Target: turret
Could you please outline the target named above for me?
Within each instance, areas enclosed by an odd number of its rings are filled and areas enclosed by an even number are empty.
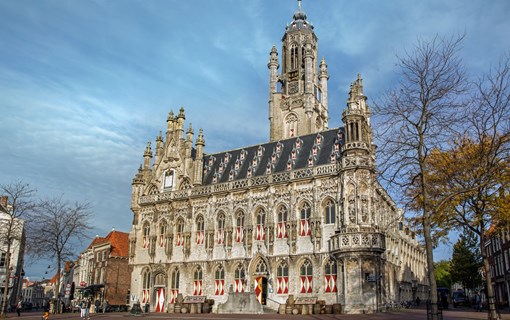
[[[327,113],[328,109],[328,89],[327,84],[329,79],[329,75],[326,62],[324,58],[322,58],[320,65],[320,69],[319,78],[321,94],[321,102],[324,107],[326,111],[325,117],[327,118],[328,117]]]
[[[144,161],[143,170],[146,171],[151,171],[150,164],[152,157],[151,142],[149,141],[145,150],[143,157],[144,157]]]
[[[162,133],[161,130],[159,134],[156,138],[156,149],[155,154],[154,165],[159,165],[159,163],[163,154],[163,144]]]
[[[167,125],[166,138],[166,142],[168,145],[171,140],[175,125],[174,115],[173,111],[170,111],[167,120]]]
[[[203,171],[202,172],[203,162],[203,155],[205,143],[205,140],[203,136],[203,129],[200,129],[199,132],[195,145],[196,145],[196,153],[194,171],[194,182],[193,180],[194,185],[201,185],[202,183]]]

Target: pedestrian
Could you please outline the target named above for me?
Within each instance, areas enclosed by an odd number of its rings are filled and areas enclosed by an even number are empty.
[[[80,303],[80,315],[82,319],[86,319],[88,316],[88,311],[87,304],[88,304],[86,300],[82,300]]]
[[[481,297],[479,293],[477,292],[476,291],[475,298],[475,308],[476,312],[481,312],[482,310]]]
[[[102,304],[102,313],[105,313],[107,308],[108,304],[107,300],[105,299]]]
[[[419,307],[420,305],[420,298],[418,295],[416,298],[416,306]]]
[[[48,304],[45,304],[43,307],[44,312],[43,317],[44,320],[48,320],[49,318],[49,313],[50,309]]]
[[[22,308],[23,304],[22,306],[22,302],[21,298],[20,298],[17,303],[16,307],[16,311],[19,318],[20,317]]]

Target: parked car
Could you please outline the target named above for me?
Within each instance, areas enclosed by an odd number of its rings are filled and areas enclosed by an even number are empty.
[[[453,293],[453,306],[456,307],[460,306],[461,305],[463,306],[467,304],[468,301],[467,300],[465,295],[463,291],[457,291]]]

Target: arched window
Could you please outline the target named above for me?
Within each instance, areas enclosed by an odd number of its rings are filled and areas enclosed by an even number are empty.
[[[171,274],[170,294],[170,303],[175,303],[178,295],[179,293],[179,283],[180,273],[178,269],[174,269]]]
[[[204,220],[203,216],[199,216],[196,221],[196,244],[203,244],[204,242]]]
[[[279,207],[278,212],[278,217],[277,234],[277,238],[287,238],[287,232],[286,227],[288,216],[288,212],[286,207],[282,205],[282,206]]]
[[[334,202],[332,200],[328,200],[324,208],[324,218],[325,224],[334,224],[336,215],[335,206]]]
[[[286,262],[283,262],[278,265],[277,270],[277,294],[288,294],[289,275],[289,271],[288,266]]]
[[[172,170],[168,170],[165,172],[164,179],[164,188],[172,188],[174,184],[174,171]]]
[[[147,270],[145,270],[142,275],[142,303],[149,303],[150,297],[150,286],[151,288],[150,278],[151,276],[149,271]]]
[[[225,231],[225,216],[223,212],[221,212],[218,214],[217,223],[217,242],[218,244],[222,244],[224,243]]]
[[[301,208],[300,211],[300,236],[310,236],[311,233],[310,226],[311,206],[307,203],[304,203]]]
[[[297,129],[298,117],[293,113],[291,113],[287,115],[285,119],[285,131],[287,135],[287,138],[289,138],[293,137],[297,135]]]
[[[176,237],[176,246],[183,246],[184,244],[184,222],[182,218],[179,218],[177,222],[176,230],[177,228]]]
[[[216,268],[215,275],[215,295],[223,295],[224,293],[225,274],[224,269],[222,265],[220,265]]]
[[[143,244],[142,242],[143,248],[147,248],[149,247],[150,225],[147,221],[143,226],[143,239],[142,237]]]
[[[166,221],[164,221],[160,224],[159,231],[159,246],[161,247],[165,247],[166,241],[167,225]]]
[[[202,279],[202,270],[200,266],[197,266],[193,274],[194,286],[193,295],[197,296],[201,296],[202,294],[202,284],[203,286]]]
[[[325,291],[326,293],[333,292],[337,292],[337,285],[336,287],[337,279],[337,267],[335,262],[333,261],[328,261],[325,266],[324,272],[325,278]]]
[[[239,210],[236,216],[236,242],[240,243],[243,242],[244,236],[244,221],[245,215],[244,217],[244,212],[240,211]]]
[[[234,274],[234,292],[244,292],[245,280],[246,280],[244,267],[240,264],[236,267]]]
[[[301,264],[300,271],[300,292],[303,293],[312,293],[313,273],[312,265],[310,261],[307,259]]]
[[[290,49],[291,53],[291,61],[290,63],[292,71],[297,69],[299,65],[298,54],[298,49],[296,45],[292,45]]]
[[[265,223],[266,215],[264,210],[263,209],[259,209],[257,212],[256,221],[257,221],[256,232],[256,240],[265,240]]]

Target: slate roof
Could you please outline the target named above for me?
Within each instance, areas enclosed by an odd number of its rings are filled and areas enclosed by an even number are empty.
[[[204,173],[203,178],[203,185],[208,185],[249,178],[251,169],[251,177],[261,176],[281,172],[288,171],[289,158],[291,163],[291,170],[323,165],[331,163],[339,157],[342,144],[344,143],[344,128],[337,128],[316,133],[258,145],[212,154],[204,155],[203,166]],[[316,154],[314,155],[313,149],[315,148]]]

